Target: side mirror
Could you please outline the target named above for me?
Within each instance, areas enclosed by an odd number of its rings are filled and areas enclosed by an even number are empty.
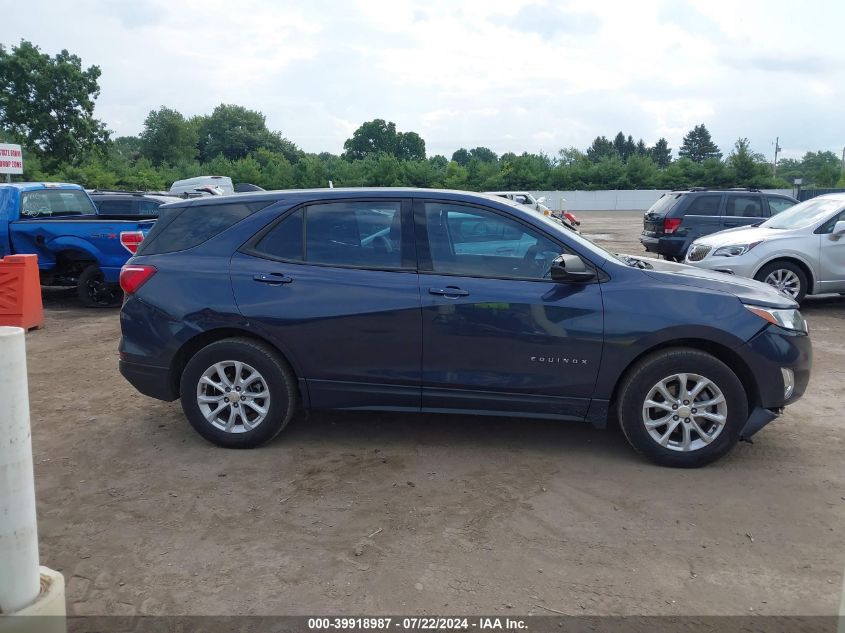
[[[832,235],[835,236],[842,236],[845,232],[845,220],[841,220],[836,222],[833,228]]]
[[[595,273],[587,268],[583,260],[578,255],[562,254],[553,261],[550,271],[551,280],[558,282],[585,282],[593,280],[596,276]]]

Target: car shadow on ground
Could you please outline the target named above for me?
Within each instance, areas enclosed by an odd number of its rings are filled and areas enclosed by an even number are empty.
[[[373,449],[407,451],[441,447],[462,450],[500,450],[504,452],[526,452],[563,458],[589,452],[607,458],[628,461],[641,461],[630,447],[616,424],[612,423],[604,430],[595,428],[588,423],[511,417],[494,417],[471,415],[353,411],[324,411],[298,412],[286,428],[273,440],[257,450],[282,451],[286,449],[332,451],[369,450]],[[154,427],[162,443],[170,442],[183,448],[189,445],[192,449],[227,450],[213,446],[196,433],[185,419],[178,404],[165,405],[168,410],[166,416],[145,416],[137,423]]]

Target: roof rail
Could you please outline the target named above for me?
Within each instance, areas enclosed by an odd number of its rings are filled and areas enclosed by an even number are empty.
[[[147,195],[149,192],[139,191],[117,190],[115,189],[101,189],[97,188],[89,191],[93,194],[113,194],[136,195]]]
[[[698,192],[707,191],[721,192],[730,191],[737,191],[760,192],[760,188],[748,187],[733,187],[729,188],[709,187],[704,187],[698,186],[696,187],[691,187],[685,190],[679,190],[682,191]]]

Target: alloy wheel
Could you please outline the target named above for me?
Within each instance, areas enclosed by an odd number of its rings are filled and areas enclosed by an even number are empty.
[[[727,418],[727,403],[724,395],[715,383],[701,375],[688,373],[677,373],[669,376],[661,380],[651,388],[643,404],[642,413],[642,421],[650,437],[661,446],[674,451],[687,452],[699,450],[712,443],[724,430]]]
[[[212,426],[227,433],[244,433],[253,430],[265,420],[270,406],[270,393],[265,378],[253,367],[240,361],[226,360],[214,364],[203,372],[197,385],[196,399],[201,413]]]
[[[799,278],[793,271],[786,269],[775,269],[765,277],[764,282],[774,287],[782,293],[794,299],[798,297],[801,289],[801,283]]]

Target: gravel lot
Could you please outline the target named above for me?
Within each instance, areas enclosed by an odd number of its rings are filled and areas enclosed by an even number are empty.
[[[845,297],[808,300],[805,305],[815,347],[814,375],[805,397],[755,438],[712,466],[691,472],[660,468],[638,459],[617,430],[600,431],[574,424],[459,416],[323,412],[296,419],[274,443],[253,451],[225,451],[206,443],[186,424],[178,403],[163,403],[138,395],[117,373],[118,312],[80,309],[71,292],[47,292],[45,327],[27,336],[42,562],[65,573],[71,614],[387,614],[391,613],[548,614],[544,607],[571,614],[835,614],[839,607],[845,563],[845,430],[841,411],[845,373]],[[640,213],[582,213],[584,232],[623,252],[639,253]]]

